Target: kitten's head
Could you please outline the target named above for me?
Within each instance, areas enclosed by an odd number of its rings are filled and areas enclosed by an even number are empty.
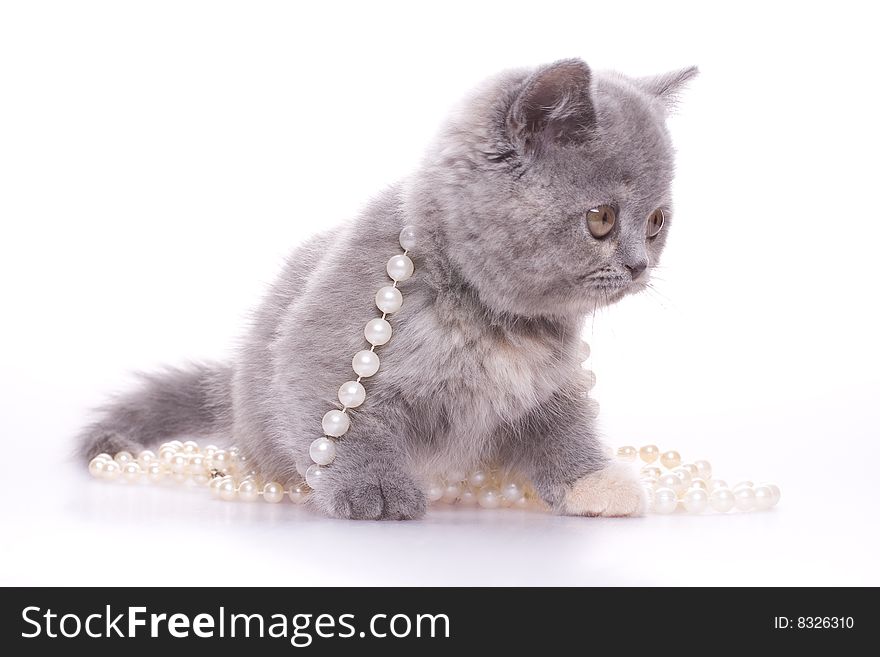
[[[634,79],[611,73],[593,75],[583,60],[563,60],[531,71],[511,71],[498,76],[479,89],[452,118],[414,180],[408,199],[464,280],[486,305],[497,311],[529,316],[579,316],[644,288],[659,259],[672,218],[670,189],[673,173],[673,151],[664,122],[677,93],[697,72],[694,67],[651,78]]]

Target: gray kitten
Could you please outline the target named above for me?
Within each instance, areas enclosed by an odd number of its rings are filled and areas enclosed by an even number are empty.
[[[645,506],[641,487],[629,471],[613,464],[596,435],[586,381],[578,366],[581,327],[586,314],[645,288],[651,268],[657,265],[669,227],[674,155],[664,121],[678,91],[697,71],[689,68],[652,78],[630,78],[614,73],[593,74],[583,60],[569,59],[535,69],[506,71],[482,85],[448,121],[415,174],[379,195],[351,225],[316,236],[296,250],[254,316],[244,344],[231,364],[190,366],[146,376],[138,389],[111,402],[80,437],[83,455],[138,449],[181,436],[211,436],[234,440],[260,473],[282,482],[298,482],[309,463],[308,447],[320,432],[323,413],[338,407],[337,386],[352,378],[351,355],[364,347],[363,325],[376,315],[374,292],[388,283],[384,263],[400,250],[396,240],[403,225],[417,225],[421,241],[413,252],[416,274],[401,284],[404,306],[392,316],[395,337],[381,349],[380,372],[366,380],[367,400],[350,412],[351,426],[311,503],[326,515],[349,518],[411,519],[425,513],[424,473],[468,470],[487,464],[522,472],[552,509],[562,514],[620,516],[640,514]]]

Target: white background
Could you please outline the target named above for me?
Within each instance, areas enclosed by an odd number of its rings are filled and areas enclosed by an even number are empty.
[[[877,205],[876,20],[863,3],[683,3],[489,2],[324,3],[174,2],[8,2],[0,6],[0,363],[0,433],[4,455],[0,584],[880,584],[877,487],[878,413]],[[588,324],[603,431],[613,445],[652,443],[680,450],[687,459],[708,458],[725,480],[776,480],[784,499],[774,512],[723,517],[653,516],[632,520],[563,518],[513,511],[432,510],[420,523],[357,523],[322,519],[289,504],[248,506],[212,501],[205,492],[127,487],[90,480],[69,456],[87,409],[127,381],[127,371],[229,353],[245,316],[276,272],[285,253],[309,235],[347,220],[375,193],[411,170],[451,104],[477,81],[496,70],[580,55],[594,67],[644,75],[696,63],[702,68],[670,125],[679,152],[675,221],[655,293],[628,300]]]

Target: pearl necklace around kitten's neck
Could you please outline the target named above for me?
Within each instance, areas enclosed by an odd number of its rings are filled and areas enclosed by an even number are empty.
[[[410,278],[415,266],[407,254],[417,245],[418,233],[415,226],[405,226],[398,236],[404,254],[392,255],[385,268],[393,284],[382,287],[375,296],[376,306],[382,314],[366,323],[363,334],[370,347],[357,352],[352,359],[352,368],[357,378],[342,384],[337,393],[341,408],[328,411],[322,418],[323,435],[310,443],[309,454],[312,462],[302,475],[305,480],[284,485],[275,481],[263,481],[257,472],[249,468],[245,458],[235,446],[225,450],[212,445],[202,448],[193,440],[163,443],[156,454],[149,449],[135,456],[125,450],[114,455],[100,454],[88,464],[92,476],[129,482],[170,480],[193,485],[208,485],[220,499],[280,503],[286,494],[293,503],[303,503],[312,489],[321,487],[326,468],[336,459],[337,443],[351,427],[347,410],[360,406],[366,398],[366,391],[361,381],[374,375],[381,366],[376,349],[391,340],[392,328],[386,317],[400,310],[403,300],[398,284]],[[655,445],[638,448],[627,446],[618,449],[617,459],[632,462],[639,458],[646,464],[641,471],[641,481],[648,497],[650,511],[667,515],[680,508],[692,514],[710,510],[720,513],[769,509],[779,501],[780,489],[771,483],[754,486],[751,482],[742,482],[731,489],[723,480],[711,478],[712,470],[707,460],[683,464],[677,451],[660,452]],[[531,486],[513,473],[478,470],[471,473],[451,472],[431,479],[425,490],[428,501],[488,508],[508,507],[541,509],[546,507]],[[588,388],[595,384],[595,375],[586,369]],[[658,460],[663,469],[654,464]]]

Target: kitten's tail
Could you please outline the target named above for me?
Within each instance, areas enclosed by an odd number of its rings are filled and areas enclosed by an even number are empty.
[[[216,436],[219,441],[232,434],[231,366],[194,364],[184,368],[168,368],[157,373],[139,375],[139,384],[132,390],[115,398],[99,409],[98,418],[81,432],[78,438],[78,452],[88,460],[103,451],[112,455],[123,450],[136,454],[139,450],[157,445],[163,441],[179,438]]]

